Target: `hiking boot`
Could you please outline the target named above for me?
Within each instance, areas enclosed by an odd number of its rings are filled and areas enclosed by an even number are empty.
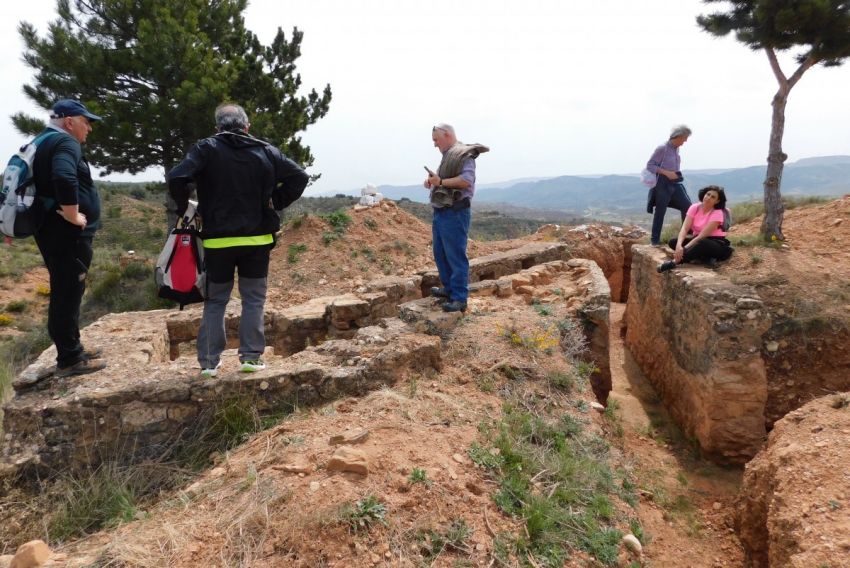
[[[264,370],[266,367],[265,363],[261,360],[257,359],[258,360],[250,360],[242,361],[239,371],[245,373],[251,373]]]
[[[13,381],[12,386],[14,390],[23,390],[32,387],[41,382],[55,375],[58,367],[54,364],[40,369],[34,373],[23,373]],[[97,348],[92,350],[84,350],[81,356],[82,360],[100,359],[103,354],[103,349]]]
[[[430,290],[430,295],[434,297],[439,297],[449,299],[449,294],[444,287],[432,287]]]
[[[669,260],[664,262],[657,267],[657,272],[662,273],[671,270],[677,266],[674,260]]]
[[[213,378],[217,376],[219,369],[221,365],[221,361],[213,368],[204,368],[200,371],[200,375],[204,378]]]
[[[61,378],[92,373],[103,369],[107,366],[106,362],[101,360],[99,361],[87,359],[82,359],[75,364],[62,368],[57,368],[54,374],[54,377]]]
[[[448,312],[465,312],[467,308],[467,302],[463,301],[456,300],[454,301],[447,302],[442,305],[443,311]]]
[[[89,360],[102,358],[103,354],[103,348],[95,348],[91,350],[85,349],[81,355],[81,358]]]

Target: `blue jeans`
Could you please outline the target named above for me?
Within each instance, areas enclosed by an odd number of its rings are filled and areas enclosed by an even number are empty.
[[[439,273],[440,279],[451,301],[457,301],[466,302],[469,294],[469,262],[466,252],[467,243],[471,219],[471,209],[467,208],[456,210],[450,208],[434,209],[433,213],[432,234],[434,259]]]
[[[669,181],[665,176],[659,174],[656,188],[655,207],[651,235],[651,240],[652,244],[659,244],[665,216],[668,206],[680,210],[682,222],[684,220],[688,209],[692,204],[683,184]]]

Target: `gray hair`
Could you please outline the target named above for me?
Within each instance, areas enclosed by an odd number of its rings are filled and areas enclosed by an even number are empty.
[[[455,135],[454,127],[446,123],[439,123],[434,126],[432,130],[441,130],[453,136]]]
[[[690,136],[692,133],[691,129],[685,125],[679,125],[672,128],[669,138],[670,139],[676,138],[682,136]]]
[[[60,118],[58,117],[56,118],[51,118],[49,119],[49,123],[54,126],[64,129],[63,124],[64,118]]]
[[[250,124],[246,112],[241,106],[231,103],[225,103],[217,107],[215,111],[215,118],[216,126],[219,131],[247,130]]]

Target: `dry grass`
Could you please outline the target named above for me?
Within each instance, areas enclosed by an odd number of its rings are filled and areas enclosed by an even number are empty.
[[[134,539],[113,539],[108,546],[104,553],[105,567],[120,567],[131,566],[135,568],[157,568],[173,565],[188,548],[191,537],[193,531],[184,524],[176,525],[164,524],[155,531],[147,531],[143,525],[140,530],[135,531]]]

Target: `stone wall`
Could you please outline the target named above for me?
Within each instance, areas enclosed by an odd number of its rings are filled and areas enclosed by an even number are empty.
[[[470,260],[469,282],[474,283],[486,280],[497,280],[507,275],[514,274],[537,265],[556,260],[565,260],[571,257],[566,244],[540,243],[530,243],[516,249],[475,258]],[[421,288],[423,297],[429,295],[431,287],[437,287],[441,285],[438,273],[432,270],[421,273],[422,279]]]
[[[357,294],[313,298],[305,303],[281,309],[267,309],[265,316],[265,331],[267,344],[273,346],[276,354],[283,355],[297,353],[309,345],[314,345],[328,338],[341,338],[352,337],[358,328],[372,325],[384,318],[398,316],[398,304],[420,297],[421,276],[389,277],[370,282],[359,290]],[[181,345],[188,344],[197,337],[201,319],[202,307],[198,306],[179,312],[165,312],[165,319],[169,337],[171,359],[179,357]],[[238,343],[237,333],[241,308],[239,301],[234,299],[228,305],[225,318],[226,329],[230,348],[236,347]]]
[[[312,405],[346,395],[360,395],[393,382],[401,372],[440,368],[440,338],[412,333],[397,319],[383,320],[382,325],[359,328],[352,339],[331,340],[281,360],[275,358],[267,370],[247,375],[232,371],[204,381],[186,368],[194,363],[183,357],[171,361],[163,340],[159,358],[146,349],[152,334],[141,336],[140,331],[162,325],[158,313],[144,313],[111,315],[83,331],[85,339],[93,339],[98,332],[108,331],[110,339],[104,346],[111,365],[102,373],[68,379],[57,389],[34,390],[17,396],[5,406],[6,443],[2,453],[8,469],[29,466],[80,469],[107,460],[129,462],[159,457],[205,414],[234,398],[247,398],[260,414],[275,413],[296,406]]]
[[[696,439],[705,453],[718,462],[743,463],[751,459],[762,445],[766,434],[765,407],[767,400],[767,376],[761,353],[764,333],[771,327],[770,317],[753,288],[733,284],[713,271],[697,266],[686,266],[660,275],[655,269],[666,257],[660,250],[644,245],[633,247],[631,283],[626,312],[626,343],[637,363],[653,385],[671,414],[687,435]]]
[[[611,293],[608,282],[602,270],[595,262],[581,259],[572,259],[566,263],[580,276],[579,284],[585,292],[581,304],[577,306],[576,314],[582,323],[589,350],[589,358],[594,364],[594,369],[590,376],[591,387],[600,404],[607,405],[608,396],[612,388],[609,338]]]
[[[109,366],[105,370],[86,376],[50,380],[21,392],[5,406],[4,429],[6,433],[0,461],[0,473],[17,471],[26,466],[82,468],[106,459],[130,462],[160,456],[203,416],[234,397],[247,397],[260,413],[275,413],[294,404],[311,405],[343,395],[359,394],[392,382],[401,372],[439,368],[439,335],[451,328],[461,314],[444,314],[432,298],[424,299],[424,315],[414,328],[395,318],[401,306],[421,297],[422,276],[382,278],[358,289],[355,294],[317,298],[297,306],[267,309],[265,320],[269,369],[250,375],[224,370],[213,380],[199,379],[193,346],[202,313],[199,306],[178,312],[164,310],[108,315],[83,330],[84,343],[102,347]],[[560,296],[592,326],[588,326],[601,374],[607,371],[607,343],[601,345],[598,330],[607,324],[608,286],[598,267],[592,261],[545,261],[563,254],[563,245],[539,244],[501,254],[476,264],[480,273],[505,275],[510,268],[520,272],[500,280],[476,282],[476,294],[513,295],[515,287],[530,302],[536,299],[534,286],[550,282],[556,273],[568,274],[577,282],[567,285]],[[231,348],[235,347],[241,305],[234,299],[228,306],[225,319]],[[47,349],[23,374],[37,374],[55,360],[55,348]]]
[[[572,258],[592,259],[601,269],[609,283],[612,301],[625,302],[629,291],[631,267],[631,246],[646,239],[647,233],[643,229],[634,226],[625,228],[607,225],[590,224],[570,228],[560,232],[560,238],[568,245]]]

